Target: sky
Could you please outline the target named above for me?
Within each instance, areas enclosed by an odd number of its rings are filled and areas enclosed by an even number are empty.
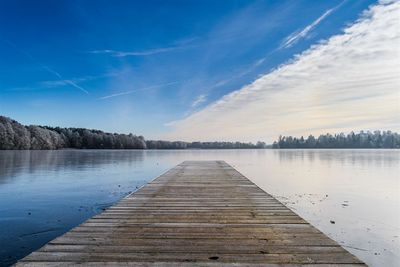
[[[337,0],[325,1],[297,0],[285,1],[205,0],[177,1],[96,1],[92,0],[40,1],[0,0],[0,115],[8,116],[24,124],[90,128],[111,132],[140,134],[149,139],[200,141],[265,141],[270,143],[282,135],[302,135],[370,130],[385,130],[400,131],[400,1]]]

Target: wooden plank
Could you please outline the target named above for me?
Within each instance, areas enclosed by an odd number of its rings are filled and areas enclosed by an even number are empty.
[[[181,262],[178,264],[175,262],[164,262],[160,261],[154,262],[132,262],[134,261],[126,262],[107,261],[99,262],[88,262],[82,263],[81,261],[59,262],[56,264],[50,261],[37,261],[35,262],[25,262],[23,266],[30,267],[51,267],[55,266],[60,267],[67,267],[79,265],[87,266],[91,267],[93,266],[97,267],[101,266],[112,267],[126,267],[130,266],[139,267],[177,267],[175,266],[184,267],[233,267],[231,266],[240,267],[306,267],[336,267],[340,266],[345,267],[358,267],[364,265],[356,264],[291,264],[285,264],[277,263],[279,264],[267,263],[269,264],[263,263],[238,263],[232,264],[231,262],[227,263],[219,262],[199,262],[199,263],[191,261]]]
[[[44,252],[40,251],[26,257],[26,261],[52,261],[56,263],[72,261],[91,262],[114,261],[130,262],[134,261],[141,262],[155,262],[159,261],[174,262],[204,262],[218,260],[219,262],[242,263],[299,263],[297,264],[323,263],[334,264],[332,263],[353,264],[359,261],[347,252],[326,254],[316,253],[294,254],[271,254],[256,253],[252,254],[244,253],[225,254],[212,252],[208,253],[195,253],[191,252],[181,253],[183,252],[153,253],[137,252],[133,253],[109,252],[105,253],[87,252]]]
[[[362,262],[296,214],[223,161],[187,161],[178,165],[129,196],[77,227],[50,242],[42,248],[19,261],[15,266],[65,266],[76,265],[99,266],[277,266],[305,266],[311,264],[315,266],[363,266]]]
[[[215,253],[231,254],[236,253],[254,253],[254,251],[264,251],[264,253],[286,254],[317,253],[326,253],[330,254],[335,253],[343,253],[343,249],[336,246],[256,246],[241,245],[237,246],[227,246],[223,248],[216,246],[196,246],[195,253],[206,253],[212,251]],[[166,246],[158,246],[154,245],[150,246],[141,245],[135,246],[126,246],[116,245],[114,246],[108,245],[98,246],[89,248],[90,252],[104,253],[111,252],[132,253],[139,252],[150,253],[154,252],[159,253],[176,252],[186,252],[187,250],[185,246],[174,247]],[[87,250],[86,245],[47,245],[41,250],[44,252],[78,252]]]

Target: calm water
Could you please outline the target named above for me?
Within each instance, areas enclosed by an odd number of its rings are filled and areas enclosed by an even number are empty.
[[[80,150],[65,150],[63,151],[0,151],[0,265],[8,265],[12,263],[95,214],[173,166],[183,161],[192,159],[225,160],[265,190],[272,194],[314,225],[353,253],[372,266],[400,266],[400,150],[196,150],[188,151]]]

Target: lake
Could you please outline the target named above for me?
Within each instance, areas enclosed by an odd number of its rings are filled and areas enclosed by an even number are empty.
[[[89,218],[180,162],[187,160],[224,160],[308,221],[371,266],[400,266],[400,150],[266,150],[71,150],[49,151],[0,151],[0,266],[7,266]]]

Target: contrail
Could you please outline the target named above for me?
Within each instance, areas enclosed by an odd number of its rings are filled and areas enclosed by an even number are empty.
[[[5,42],[11,46],[16,50],[27,57],[28,58],[43,69],[49,73],[54,75],[55,76],[60,80],[76,88],[89,95],[89,93],[88,91],[71,80],[63,79],[62,75],[56,71],[45,65],[41,63],[30,54],[18,48],[15,44],[8,40],[4,40]]]
[[[295,32],[289,35],[284,41],[285,42],[281,44],[280,49],[290,47],[296,43],[301,39],[306,37],[313,29],[327,17],[332,13],[341,7],[347,0],[343,0],[341,3],[334,7],[330,9],[329,9],[325,12],[323,14],[310,24],[304,28],[300,31]]]
[[[101,99],[106,99],[119,96],[126,95],[137,92],[142,91],[144,91],[149,90],[166,86],[174,84],[181,83],[178,81],[174,81],[176,82],[173,82],[157,85],[146,87],[134,90],[126,91],[109,95],[98,98]]]

